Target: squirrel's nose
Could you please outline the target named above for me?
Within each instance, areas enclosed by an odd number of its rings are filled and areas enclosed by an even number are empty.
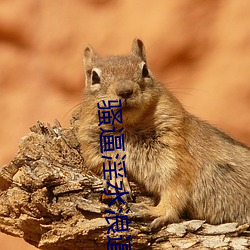
[[[118,96],[122,98],[127,99],[132,96],[133,92],[133,89],[121,89],[116,91]]]

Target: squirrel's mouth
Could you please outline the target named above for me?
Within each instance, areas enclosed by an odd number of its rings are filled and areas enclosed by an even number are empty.
[[[122,107],[125,108],[133,108],[135,106],[134,103],[133,98],[131,97],[129,98],[121,98],[122,103]]]
[[[123,99],[122,102],[122,110],[129,110],[135,107],[135,106],[133,101],[129,99]]]

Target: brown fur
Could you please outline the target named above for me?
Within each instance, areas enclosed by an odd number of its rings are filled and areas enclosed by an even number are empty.
[[[250,223],[250,149],[241,143],[236,141],[214,127],[188,113],[177,99],[160,83],[153,77],[150,71],[147,77],[142,77],[142,68],[146,60],[144,44],[136,38],[133,42],[131,54],[127,56],[119,56],[103,58],[98,57],[90,46],[85,49],[84,58],[86,73],[86,83],[82,117],[79,132],[79,137],[82,147],[83,156],[87,166],[101,175],[103,162],[100,151],[100,131],[98,126],[97,103],[103,100],[122,100],[123,123],[125,140],[126,166],[127,174],[150,192],[158,196],[160,201],[156,207],[150,207],[142,204],[134,205],[135,210],[144,211],[145,216],[155,218],[151,227],[158,227],[168,222],[178,221],[184,212],[191,218],[198,219],[204,219],[208,222],[216,224],[226,222]],[[91,75],[94,69],[100,77],[100,83],[92,85]],[[127,180],[123,178],[124,188],[129,190]],[[105,155],[114,156],[117,152],[110,152]],[[101,126],[105,129],[109,129],[114,126]],[[118,130],[121,125],[117,122],[115,125]],[[132,94],[128,97],[124,97],[127,92]]]

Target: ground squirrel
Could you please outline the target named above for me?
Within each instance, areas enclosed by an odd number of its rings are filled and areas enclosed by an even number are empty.
[[[205,220],[209,223],[215,224],[227,222],[250,223],[250,148],[230,137],[216,128],[192,115],[184,109],[182,105],[163,84],[156,80],[148,68],[144,46],[141,40],[135,39],[132,44],[132,49],[130,54],[126,56],[115,56],[100,58],[89,45],[84,51],[84,61],[86,77],[86,84],[83,105],[82,118],[79,129],[79,138],[82,148],[82,152],[86,165],[96,172],[102,174],[102,160],[100,150],[100,130],[98,126],[98,120],[97,103],[110,100],[121,100],[125,143],[126,161],[126,169],[128,178],[133,178],[138,184],[143,186],[157,197],[159,201],[155,208],[144,204],[135,204],[131,209],[152,218],[151,228],[157,228],[169,222],[176,222],[185,214],[189,218]],[[129,189],[127,179],[123,178],[125,189]],[[115,124],[116,128],[122,124]],[[110,129],[110,124],[105,127]]]

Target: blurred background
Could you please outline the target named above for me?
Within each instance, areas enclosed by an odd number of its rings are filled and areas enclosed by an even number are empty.
[[[192,1],[178,0],[173,1],[129,0],[118,1],[114,0],[53,0],[34,1],[0,0],[0,166],[8,163],[18,150],[18,142],[21,137],[29,133],[29,128],[39,120],[52,124],[57,118],[64,126],[68,126],[72,108],[81,102],[84,84],[84,77],[82,61],[83,48],[90,43],[100,55],[125,54],[130,51],[132,40],[136,37],[141,38],[145,44],[150,69],[158,79],[165,83],[181,101],[187,110],[222,129],[238,140],[250,145],[250,2],[229,0]],[[2,250],[27,250],[36,249],[20,239],[0,234],[0,244]]]

